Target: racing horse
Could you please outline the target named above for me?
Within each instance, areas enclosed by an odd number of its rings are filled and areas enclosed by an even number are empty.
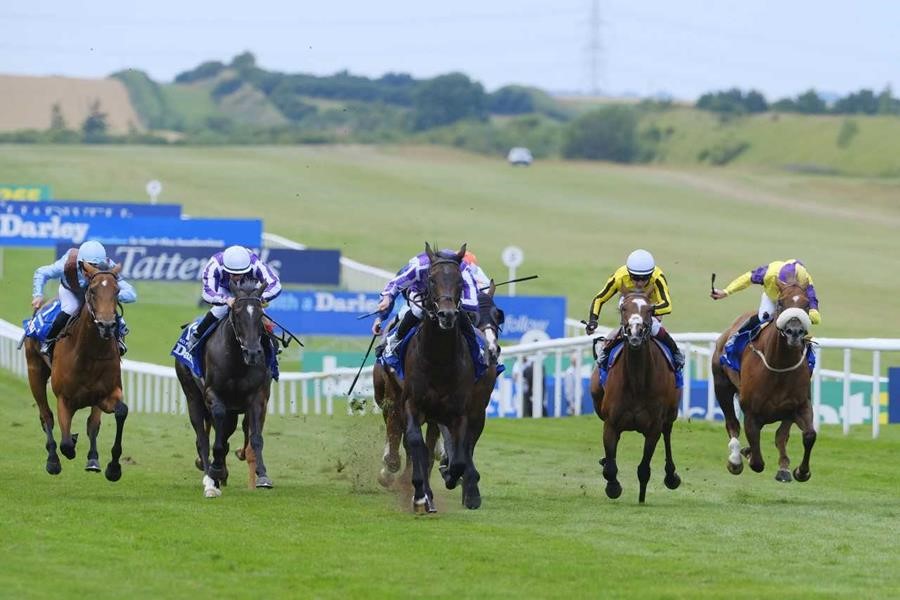
[[[75,321],[70,323],[59,337],[52,355],[52,365],[40,352],[40,342],[33,338],[27,338],[24,346],[30,387],[40,413],[41,426],[46,436],[47,461],[45,470],[52,475],[61,473],[61,465],[53,433],[54,417],[48,403],[46,386],[48,379],[57,398],[57,415],[61,432],[60,451],[68,459],[75,459],[77,434],[71,434],[71,424],[75,411],[90,406],[91,411],[87,421],[87,432],[90,443],[85,471],[100,472],[97,438],[101,422],[101,411],[115,414],[116,433],[105,475],[109,481],[118,481],[121,477],[122,435],[129,408],[122,400],[123,395],[119,352],[115,334],[118,327],[118,291],[117,276],[122,266],[117,265],[111,270],[102,270],[84,262],[84,272],[89,282],[81,309]]]
[[[728,471],[736,475],[743,471],[743,456],[747,457],[752,471],[762,472],[765,465],[760,449],[760,432],[764,425],[780,421],[776,434],[776,446],[779,452],[779,468],[774,479],[783,482],[792,482],[789,459],[786,450],[791,425],[796,423],[802,432],[804,455],[800,464],[793,472],[793,478],[803,483],[811,477],[809,465],[810,455],[816,439],[810,395],[811,375],[808,365],[808,333],[811,323],[808,313],[809,301],[804,287],[795,282],[778,281],[779,295],[772,324],[765,326],[756,338],[745,347],[741,355],[740,372],[721,363],[726,341],[752,313],[741,315],[718,339],[711,359],[716,398],[725,418],[725,424],[729,439]],[[741,449],[739,438],[741,429],[734,406],[735,393],[739,398],[740,407],[744,414],[744,428],[749,447]]]
[[[660,436],[663,437],[666,457],[664,483],[669,490],[679,488],[681,481],[672,458],[671,439],[672,426],[678,411],[678,397],[674,372],[670,367],[663,350],[651,337],[651,319],[655,307],[644,292],[632,291],[624,295],[619,307],[624,343],[618,360],[611,351],[605,390],[599,383],[599,365],[592,375],[591,391],[596,414],[604,422],[603,437],[605,457],[600,461],[607,484],[605,490],[608,497],[614,499],[621,495],[623,489],[617,478],[618,469],[616,459],[617,446],[622,431],[637,431],[644,436],[643,457],[637,469],[639,484],[639,503],[645,502],[646,490],[651,473],[651,460]]]
[[[261,290],[256,281],[246,281],[233,290],[235,299],[227,318],[223,319],[209,337],[203,350],[204,376],[201,381],[196,378],[189,367],[180,361],[176,361],[176,373],[187,400],[189,416],[196,435],[196,448],[203,472],[204,494],[208,497],[215,497],[221,494],[221,485],[229,476],[224,462],[229,449],[228,440],[236,429],[239,413],[245,415],[249,446],[245,443],[241,450],[249,456],[248,465],[256,488],[272,488],[273,484],[267,473],[263,457],[263,429],[272,380],[272,375],[266,359],[263,343],[265,334]],[[215,432],[210,463],[209,434],[210,424]]]

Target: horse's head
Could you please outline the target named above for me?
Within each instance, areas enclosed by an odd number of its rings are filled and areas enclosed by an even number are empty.
[[[647,295],[638,291],[633,291],[624,295],[620,306],[621,324],[624,336],[631,347],[638,347],[648,339],[651,331],[654,306],[650,301]]]
[[[100,335],[104,339],[110,339],[115,335],[117,324],[118,289],[117,276],[121,269],[121,265],[117,265],[111,270],[102,270],[88,263],[83,263],[84,272],[88,279],[88,287],[85,294],[85,304],[94,323],[97,327]]]
[[[779,297],[776,304],[775,323],[778,330],[786,339],[789,346],[798,347],[803,345],[811,325],[809,314],[809,300],[804,286],[796,282],[784,282],[776,281],[779,291]]]
[[[263,310],[261,296],[262,289],[256,280],[247,280],[232,289],[235,299],[229,314],[230,321],[237,341],[241,348],[244,363],[249,366],[258,366],[264,364],[264,353],[262,343],[263,324],[262,326]]]
[[[496,287],[493,279],[491,279],[489,288],[484,292],[479,292],[478,302],[479,304],[479,317],[478,328],[483,332],[491,358],[496,359],[499,355],[500,350],[498,340],[501,327],[505,319],[503,311],[497,307],[493,300]]]
[[[426,242],[426,252],[430,261],[427,285],[423,308],[430,318],[436,318],[441,329],[447,330],[455,328],[460,309],[463,285],[463,281],[460,266],[465,253],[466,245],[464,243],[458,253],[446,251],[434,252]]]

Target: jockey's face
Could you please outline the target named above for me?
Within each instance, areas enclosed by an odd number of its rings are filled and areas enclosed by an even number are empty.
[[[235,284],[239,283],[242,278],[243,278],[244,274],[228,273],[230,282]]]
[[[645,289],[650,279],[649,275],[633,275],[632,273],[631,278],[635,289],[640,290]]]

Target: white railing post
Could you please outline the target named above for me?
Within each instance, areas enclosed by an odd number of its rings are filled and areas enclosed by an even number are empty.
[[[534,357],[532,364],[532,381],[531,385],[532,395],[532,418],[541,418],[543,415],[543,367],[544,357],[543,353],[538,352]]]
[[[822,376],[821,369],[822,355],[817,346],[813,346],[812,350],[815,354],[815,363],[813,377],[813,396],[812,400],[813,420],[813,426],[816,431],[820,430],[821,402],[821,396]]]
[[[843,352],[843,382],[842,405],[843,433],[849,435],[850,425],[850,400],[851,350],[846,347]]]
[[[873,351],[872,386],[872,394],[871,398],[872,406],[872,437],[876,439],[879,435],[880,423],[880,398],[881,394],[880,373],[880,350]]]
[[[688,351],[684,352],[685,359],[685,363],[682,371],[684,382],[682,390],[682,418],[689,419],[690,415],[690,392],[692,375],[691,371],[692,365],[692,358],[690,350],[688,346]]]
[[[555,351],[554,400],[554,411],[553,413],[555,417],[562,417],[562,392],[563,382],[561,374],[562,370],[562,350],[557,350]]]
[[[716,343],[711,341],[708,345],[710,359],[707,366],[707,410],[706,419],[710,421],[714,420],[714,415],[716,403],[713,372],[712,367],[712,361],[715,354]]]

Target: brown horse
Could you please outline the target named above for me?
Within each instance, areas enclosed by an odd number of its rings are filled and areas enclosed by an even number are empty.
[[[632,292],[624,295],[620,306],[621,324],[625,342],[621,355],[609,368],[605,390],[599,385],[599,367],[595,368],[591,381],[591,391],[597,416],[604,421],[603,439],[605,456],[601,461],[607,496],[614,499],[621,495],[622,488],[617,479],[616,451],[621,431],[637,431],[644,435],[645,440],[642,460],[637,469],[640,487],[639,502],[643,503],[651,473],[651,460],[661,433],[664,440],[666,458],[664,483],[668,489],[676,489],[682,483],[672,458],[671,443],[671,432],[678,408],[678,398],[674,373],[669,366],[662,349],[651,338],[651,319],[654,307],[644,292]]]
[[[49,407],[46,388],[48,379],[57,398],[57,414],[62,435],[59,450],[70,460],[76,457],[77,434],[71,434],[71,424],[74,413],[81,408],[90,407],[91,412],[87,420],[87,432],[90,442],[86,471],[99,472],[100,468],[96,443],[101,421],[101,411],[115,414],[116,433],[105,475],[109,481],[118,481],[121,477],[122,434],[129,407],[121,400],[123,396],[120,366],[120,356],[116,340],[118,293],[117,276],[122,266],[117,265],[110,271],[98,269],[85,262],[84,270],[89,282],[78,318],[58,338],[52,356],[52,368],[40,351],[40,342],[32,338],[26,339],[25,348],[29,384],[40,413],[41,426],[46,435],[47,462],[46,471],[53,475],[61,473],[61,465],[53,433],[54,417]]]
[[[810,350],[807,338],[810,325],[809,301],[804,288],[794,282],[786,284],[779,281],[779,295],[773,325],[768,326],[743,350],[740,373],[720,363],[726,341],[752,313],[743,314],[718,338],[712,364],[716,398],[724,414],[730,453],[727,465],[729,472],[736,475],[743,471],[742,454],[748,457],[749,466],[756,472],[764,471],[764,462],[760,449],[760,431],[765,424],[781,421],[776,434],[776,443],[780,456],[776,481],[791,482],[790,463],[786,451],[790,427],[794,422],[802,430],[804,454],[801,464],[793,472],[793,478],[805,483],[810,477],[809,462],[811,451],[816,440],[810,396],[810,372],[807,366],[807,354]],[[736,393],[739,397],[740,407],[744,414],[744,426],[749,448],[741,449],[739,439],[741,427],[736,415],[733,400]]]
[[[373,378],[374,398],[377,405],[381,410],[385,426],[385,445],[383,457],[383,465],[378,476],[379,483],[386,488],[392,485],[401,465],[399,448],[403,439],[404,425],[403,408],[400,402],[402,395],[402,383],[393,372],[385,369],[379,361],[373,368]],[[482,398],[485,409],[489,403],[497,378],[497,367],[500,350],[498,341],[504,317],[503,311],[496,307],[493,298],[497,288],[492,278],[489,288],[483,293],[479,292],[479,318],[477,326],[484,336],[487,355],[488,368],[474,386],[476,396]],[[426,435],[426,443],[433,454],[437,437],[433,431],[434,427],[430,423]],[[442,468],[446,467],[448,456],[445,448],[441,454]],[[445,440],[449,440],[449,431],[445,429],[440,431]],[[406,471],[412,469],[408,453]],[[476,443],[483,427],[483,421],[475,439]],[[385,327],[384,336],[388,335],[389,329]]]

